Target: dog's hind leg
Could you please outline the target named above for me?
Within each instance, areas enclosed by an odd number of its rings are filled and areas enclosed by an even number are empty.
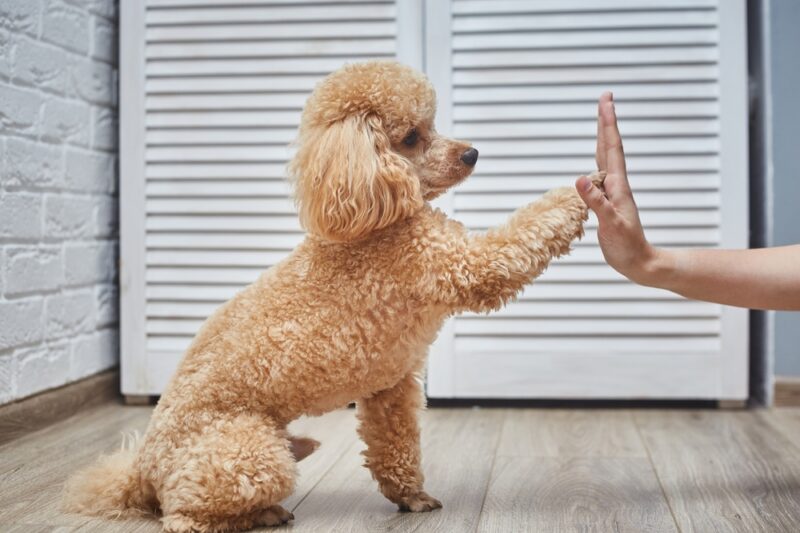
[[[202,531],[207,532],[243,530],[262,525],[278,525],[292,519],[292,515],[277,504],[293,491],[296,474],[296,465],[286,433],[267,418],[249,414],[242,414],[234,417],[218,419],[207,427],[184,447],[175,450],[172,460],[175,469],[165,478],[159,491],[165,531],[176,532]]]
[[[366,463],[384,496],[399,506],[400,510],[418,512],[428,511],[442,507],[440,502],[423,491],[424,477],[421,470],[421,457],[417,417],[423,401],[421,386],[415,375],[410,373],[392,387],[358,402],[359,433],[368,447],[364,452]]]

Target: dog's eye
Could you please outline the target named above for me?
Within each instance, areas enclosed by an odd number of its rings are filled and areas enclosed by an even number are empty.
[[[408,135],[402,140],[404,144],[409,147],[413,147],[418,141],[418,134],[416,129],[412,129]]]

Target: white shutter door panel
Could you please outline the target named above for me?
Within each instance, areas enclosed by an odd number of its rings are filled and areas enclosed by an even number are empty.
[[[629,176],[649,239],[660,246],[746,246],[746,225],[730,218],[732,212],[746,218],[746,147],[740,134],[746,131],[745,54],[733,56],[746,41],[743,25],[744,2],[671,0],[453,0],[428,11],[439,16],[439,27],[429,31],[428,71],[436,83],[445,117],[438,129],[472,142],[481,153],[474,175],[442,202],[454,217],[476,231],[505,222],[512,211],[554,187],[571,185],[577,176],[594,170],[596,101],[602,90],[613,90],[626,152]],[[448,324],[433,351],[428,391],[435,397],[578,398],[746,398],[747,349],[744,312],[702,302],[689,301],[667,292],[633,285],[605,264],[597,242],[596,221],[592,216],[584,238],[570,256],[557,261],[513,303],[496,314],[458,316]]]
[[[137,180],[145,219],[140,221],[140,249],[128,253],[141,271],[141,296],[133,305],[140,308],[141,323],[126,328],[139,332],[133,356],[135,370],[127,365],[124,391],[129,394],[159,394],[197,329],[215,308],[282,258],[303,239],[284,173],[304,103],[317,80],[346,63],[368,59],[401,57],[414,64],[409,52],[422,46],[402,44],[417,38],[422,18],[412,10],[416,2],[400,7],[392,0],[288,2],[265,0],[218,1],[202,0],[147,0],[144,6],[127,5],[126,29],[132,43],[138,36],[137,54],[122,52],[139,76],[135,81],[141,94],[140,162],[125,160]],[[131,285],[127,302],[133,302]]]

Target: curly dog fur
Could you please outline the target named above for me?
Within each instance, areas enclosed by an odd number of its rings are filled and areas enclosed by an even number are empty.
[[[294,517],[278,504],[294,490],[297,460],[314,450],[315,441],[289,436],[285,426],[300,415],[318,415],[356,401],[366,464],[385,496],[405,511],[428,511],[442,505],[423,490],[417,414],[423,403],[421,379],[428,348],[447,317],[466,310],[484,312],[497,309],[514,297],[580,236],[588,210],[572,187],[554,190],[514,213],[505,225],[474,235],[427,202],[470,175],[475,161],[465,156],[471,145],[438,135],[434,128],[435,93],[425,76],[391,61],[352,64],[328,76],[316,88],[304,108],[295,157],[289,165],[300,217],[308,236],[290,255],[218,309],[202,326],[161,398],[144,437],[133,449],[123,450],[76,474],[66,487],[65,508],[87,514],[118,516],[147,511],[160,512],[165,531],[225,531],[280,524]]]

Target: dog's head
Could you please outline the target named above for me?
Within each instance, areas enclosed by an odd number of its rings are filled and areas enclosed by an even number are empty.
[[[433,124],[436,105],[434,89],[425,76],[402,64],[381,61],[352,64],[332,73],[315,88],[304,109],[297,142],[297,152],[289,166],[289,172],[294,182],[296,200],[302,224],[310,232],[334,241],[354,241],[405,218],[421,208],[424,201],[434,198],[469,175],[477,160],[478,152],[468,143],[448,139],[437,134]]]

